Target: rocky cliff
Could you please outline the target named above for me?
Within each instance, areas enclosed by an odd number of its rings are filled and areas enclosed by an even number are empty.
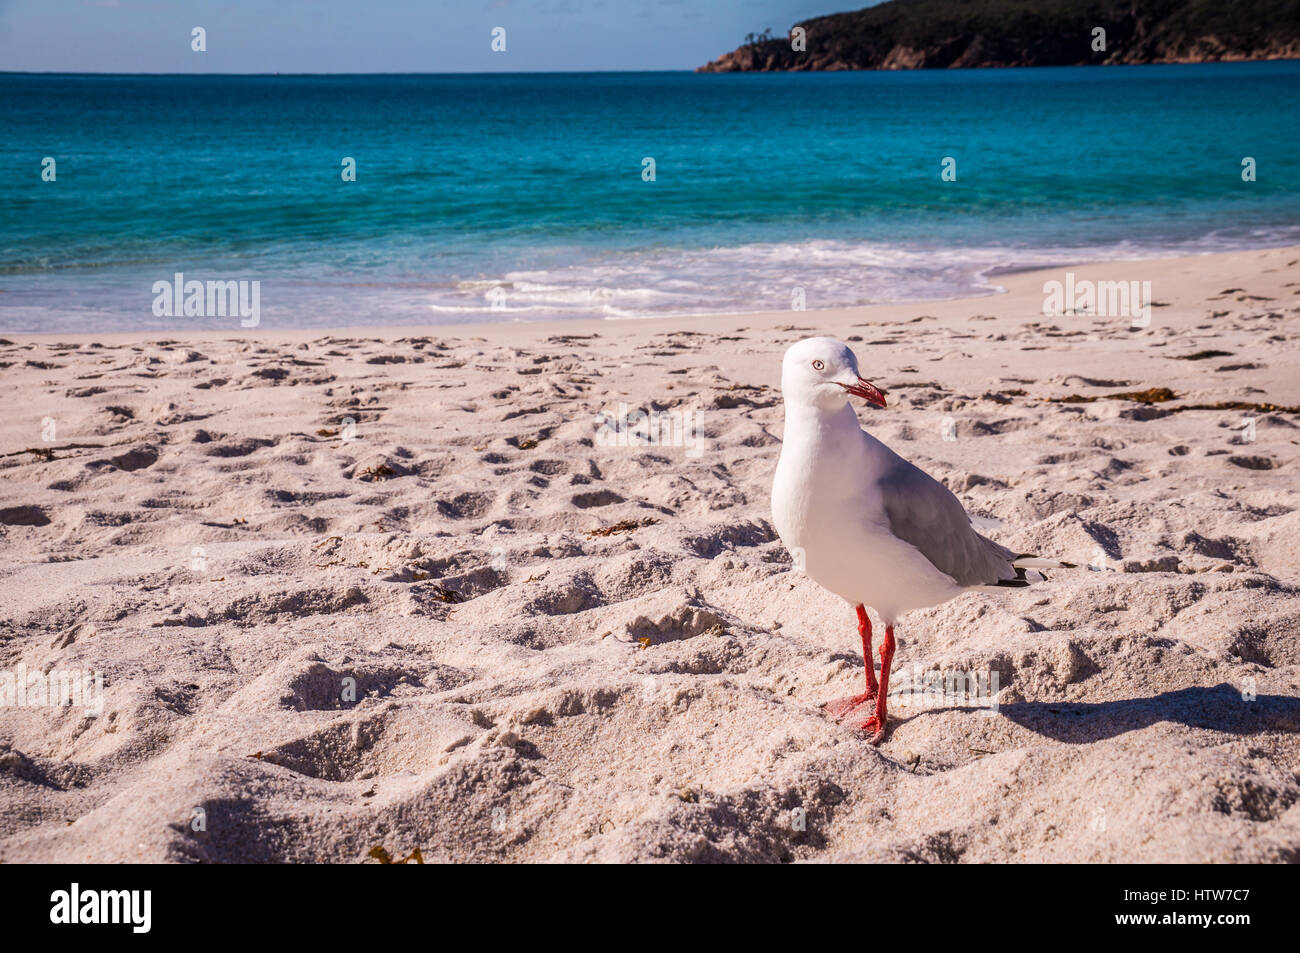
[[[1300,58],[1300,0],[1040,0],[893,0],[867,9],[819,17],[793,25],[790,35],[773,38],[753,37],[745,45],[698,69],[702,72],[942,68],[1154,63]],[[802,44],[795,28],[803,29]]]

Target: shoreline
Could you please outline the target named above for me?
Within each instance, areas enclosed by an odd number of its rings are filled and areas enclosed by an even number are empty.
[[[218,340],[241,337],[298,342],[326,336],[373,336],[381,340],[414,334],[453,337],[483,337],[493,341],[514,331],[525,341],[543,335],[613,327],[655,330],[679,325],[681,330],[712,329],[741,320],[760,327],[775,327],[780,323],[813,321],[837,326],[850,317],[868,317],[887,324],[911,319],[904,314],[918,308],[950,314],[994,300],[1006,303],[1019,314],[1028,316],[1034,313],[1029,304],[1036,294],[1039,301],[1038,317],[1051,317],[1042,313],[1042,284],[1071,271],[1090,280],[1153,280],[1152,291],[1158,301],[1166,300],[1156,283],[1165,279],[1246,265],[1262,255],[1290,253],[1289,258],[1300,257],[1300,244],[1265,248],[1164,257],[1096,260],[1050,267],[996,268],[978,275],[993,284],[988,293],[949,298],[926,299],[821,309],[676,314],[625,318],[545,318],[504,321],[429,323],[402,325],[345,325],[315,328],[240,328],[237,324],[229,330],[194,329],[94,332],[6,332],[0,336],[15,341],[46,342],[54,340],[78,343],[91,341]],[[1204,269],[1191,269],[1192,263],[1203,263]]]

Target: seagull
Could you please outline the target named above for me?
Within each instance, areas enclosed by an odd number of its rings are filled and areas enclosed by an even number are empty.
[[[1023,587],[1046,578],[1038,569],[1074,568],[1071,564],[1014,552],[977,533],[961,503],[946,487],[864,430],[848,398],[857,396],[876,408],[886,407],[885,394],[860,376],[857,358],[847,345],[830,337],[815,337],[793,344],[784,355],[781,386],[785,407],[785,435],[772,486],[773,524],[799,570],[855,607],[864,656],[866,692],[827,703],[824,710],[841,723],[874,700],[874,712],[859,726],[877,746],[886,736],[888,679],[895,649],[894,626],[902,613],[943,603],[972,588]],[[876,610],[885,625],[879,681],[875,677],[868,606]]]

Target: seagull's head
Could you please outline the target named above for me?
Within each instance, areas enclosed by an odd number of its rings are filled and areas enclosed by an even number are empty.
[[[847,345],[833,338],[818,337],[805,339],[793,345],[786,351],[783,362],[782,381],[783,396],[787,404],[804,404],[827,410],[837,410],[845,405],[849,396],[861,397],[870,405],[880,408],[886,407],[885,394],[860,376],[856,356]]]

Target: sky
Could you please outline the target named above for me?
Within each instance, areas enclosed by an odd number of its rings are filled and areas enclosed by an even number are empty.
[[[746,34],[770,28],[779,36],[798,20],[871,5],[872,0],[0,0],[0,71],[192,73],[305,72],[512,72],[692,69],[740,45]],[[191,31],[196,26],[206,30],[206,53],[191,50]],[[491,51],[492,29],[504,27],[506,52]]]

